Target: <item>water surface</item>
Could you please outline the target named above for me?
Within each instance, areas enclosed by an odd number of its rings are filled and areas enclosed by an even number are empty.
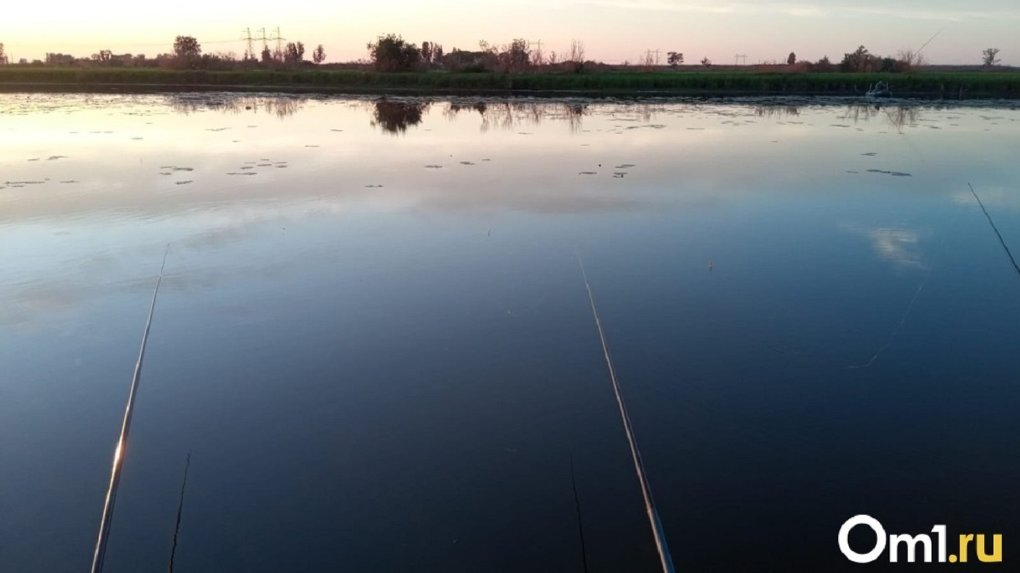
[[[165,245],[170,244],[107,558],[107,572],[165,569],[185,456],[192,458],[176,564],[179,571],[581,571],[580,549],[570,470],[573,457],[590,571],[656,571],[657,560],[578,265],[583,256],[674,558],[682,571],[838,571],[850,568],[835,546],[839,525],[852,514],[871,513],[892,531],[923,532],[942,522],[953,531],[1005,533],[1007,563],[1020,528],[1020,462],[1013,452],[1020,429],[1020,279],[967,187],[972,182],[1006,242],[1020,250],[1020,166],[1015,160],[1020,114],[1010,106],[860,105],[850,102],[343,99],[193,93],[164,96],[1,94],[0,104],[0,571],[67,571],[87,569],[141,329]]]

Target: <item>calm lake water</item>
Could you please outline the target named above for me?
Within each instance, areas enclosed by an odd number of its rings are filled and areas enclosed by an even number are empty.
[[[170,247],[137,402],[107,561],[109,573],[166,570],[186,454],[191,455],[176,571],[549,572],[583,571],[571,473],[573,461],[589,567],[592,572],[652,572],[658,562],[577,259],[583,257],[675,562],[680,571],[770,572],[851,570],[835,541],[842,521],[860,512],[874,515],[893,533],[922,533],[943,522],[951,532],[1003,533],[1007,569],[1020,534],[1020,277],[967,186],[972,183],[1006,243],[1020,255],[1020,112],[1012,105],[870,107],[850,102],[755,102],[342,99],[213,94],[127,95],[1,95],[0,108],[0,571],[83,571],[90,563],[113,451],[151,294],[166,244]]]

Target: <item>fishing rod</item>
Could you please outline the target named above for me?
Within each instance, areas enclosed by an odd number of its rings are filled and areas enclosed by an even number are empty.
[[[617,378],[597,309],[592,289],[590,285],[582,259],[578,253],[578,261],[587,292],[596,326],[624,427],[626,436],[631,452],[635,470],[639,481],[649,522],[662,568],[664,573],[676,573],[668,547],[663,527],[652,497],[651,489],[636,441],[629,416]]]
[[[968,183],[970,190],[987,219],[991,227],[995,233],[1001,245],[1006,253],[1018,275],[1020,275],[1020,267],[1000,232],[971,183]]]
[[[935,38],[941,34],[944,29],[940,29],[934,34],[917,50],[916,55],[919,59],[922,52]]]
[[[106,495],[90,573],[102,573],[106,550],[110,533],[117,490],[119,485],[125,450],[133,413],[134,404],[137,393],[145,351],[150,331],[157,296],[164,272],[169,247],[169,243],[164,252],[163,260],[153,293],[128,396],[120,433],[116,446],[112,463],[110,481]]]

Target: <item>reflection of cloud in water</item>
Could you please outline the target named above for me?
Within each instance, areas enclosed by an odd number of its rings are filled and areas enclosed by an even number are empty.
[[[666,209],[670,206],[647,200],[614,196],[580,195],[566,195],[535,192],[520,192],[500,197],[496,202],[491,196],[478,194],[472,195],[438,194],[423,199],[418,203],[423,208],[443,211],[509,209],[514,211],[544,214],[575,214],[609,212],[627,212]]]
[[[85,297],[81,289],[73,281],[47,281],[37,280],[12,286],[7,286],[0,290],[0,294],[5,302],[0,308],[0,324],[17,325],[27,325],[36,314],[41,314],[70,311],[80,304]]]
[[[919,250],[921,233],[912,229],[891,227],[863,228],[845,223],[842,228],[847,231],[862,236],[867,237],[876,256],[904,268],[924,269],[928,268]]]
[[[919,241],[919,236],[917,232],[909,229],[889,228],[872,229],[869,233],[873,248],[879,256],[898,265],[919,268],[926,268],[921,260],[921,256],[917,249]]]

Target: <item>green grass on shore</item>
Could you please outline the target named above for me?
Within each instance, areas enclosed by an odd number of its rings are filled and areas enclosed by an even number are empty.
[[[306,70],[284,71],[250,70],[227,71],[175,70],[156,68],[59,68],[9,66],[0,68],[0,88],[30,90],[37,86],[99,87],[114,86],[205,88],[257,88],[277,90],[295,89],[302,90],[404,91],[422,93],[485,92],[490,91],[539,92],[570,92],[619,95],[649,93],[769,95],[861,95],[874,81],[887,81],[895,95],[957,98],[984,97],[1020,98],[1020,73],[1000,72],[923,72],[899,74],[861,73],[784,73],[709,71],[656,72],[612,71],[573,74],[565,73],[523,73],[517,74],[429,72],[391,73],[345,70]]]

